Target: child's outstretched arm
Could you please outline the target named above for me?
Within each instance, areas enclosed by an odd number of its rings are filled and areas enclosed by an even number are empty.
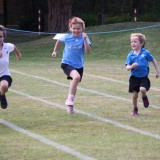
[[[52,57],[55,58],[56,57],[58,48],[61,42],[59,41],[61,40],[57,40],[52,53]]]
[[[156,78],[160,77],[160,73],[158,68],[158,64],[155,58],[152,62],[155,68],[156,72]]]
[[[21,59],[22,55],[21,54],[15,45],[14,46],[14,51],[16,55],[16,59],[19,60]]]
[[[87,42],[86,37],[86,33],[83,33],[82,35],[83,37],[85,50],[86,53],[90,53],[91,48],[89,44]]]

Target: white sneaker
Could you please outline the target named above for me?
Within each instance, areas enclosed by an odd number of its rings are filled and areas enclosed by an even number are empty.
[[[66,99],[65,105],[66,104],[68,106],[73,106],[74,105],[74,101],[71,99]]]

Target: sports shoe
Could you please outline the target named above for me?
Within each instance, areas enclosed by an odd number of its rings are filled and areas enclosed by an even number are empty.
[[[138,110],[133,110],[131,114],[132,116],[139,115]]]
[[[143,96],[142,99],[144,107],[147,108],[149,107],[149,101],[147,96]]]
[[[73,105],[69,105],[68,104],[67,109],[68,114],[74,114],[74,109]]]
[[[74,103],[73,99],[69,98],[71,99],[66,99],[65,105],[66,104],[68,106],[73,106],[74,104]]]
[[[0,95],[1,107],[2,109],[6,109],[8,104],[6,98],[6,96],[4,95]]]

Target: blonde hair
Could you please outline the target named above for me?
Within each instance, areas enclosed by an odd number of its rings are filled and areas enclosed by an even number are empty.
[[[142,48],[143,46],[144,48],[146,41],[145,35],[144,35],[141,33],[132,33],[130,37],[131,38],[133,36],[137,36],[138,37],[141,44],[143,44]]]
[[[81,18],[77,17],[72,17],[74,18],[69,19],[69,30],[72,26],[72,24],[81,24],[81,25],[84,31],[85,27],[85,23],[84,22]]]

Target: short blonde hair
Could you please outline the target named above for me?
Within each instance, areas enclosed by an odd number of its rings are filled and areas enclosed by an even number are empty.
[[[83,20],[81,18],[77,17],[72,17],[74,18],[69,19],[69,30],[72,26],[72,24],[81,24],[84,31],[85,27],[85,24]]]
[[[140,33],[133,33],[130,35],[130,39],[132,36],[137,36],[138,37],[141,44],[143,44],[142,48],[143,46],[144,48],[146,41],[146,39],[144,34]]]

